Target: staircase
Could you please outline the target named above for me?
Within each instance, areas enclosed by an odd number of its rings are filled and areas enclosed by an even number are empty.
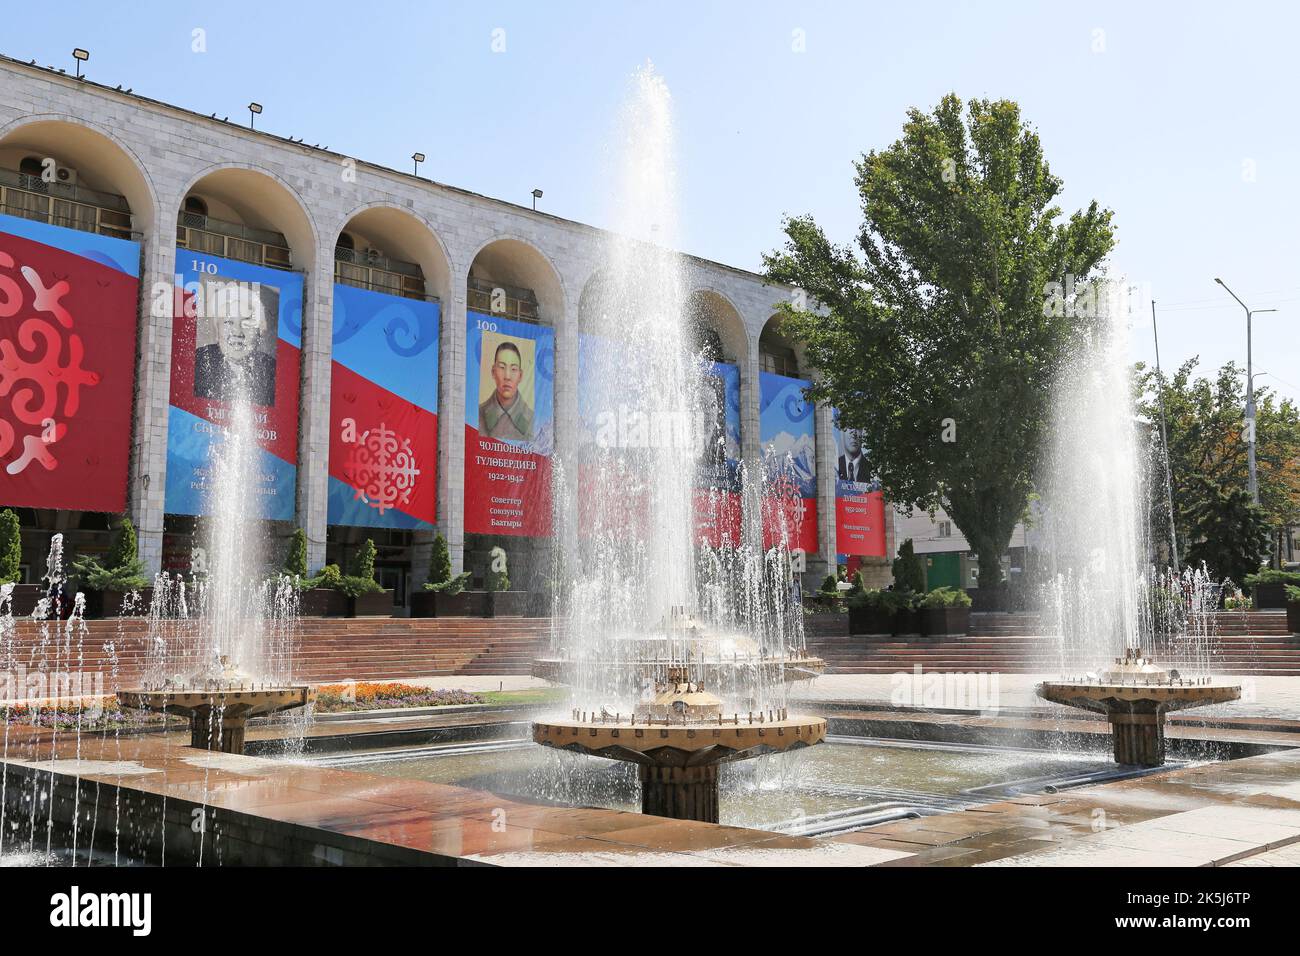
[[[385,618],[326,619],[311,618],[300,621],[293,671],[295,679],[313,683],[366,679],[397,679],[448,675],[529,675],[533,659],[546,653],[550,643],[550,620],[537,618],[463,618],[407,619]],[[74,635],[71,653],[54,645],[65,639],[60,628],[59,641],[42,646],[39,628],[30,622],[18,623],[12,648],[0,648],[0,668],[21,667],[34,672],[44,660],[47,670],[103,672],[106,687],[115,681],[110,677],[116,656],[117,687],[141,680],[147,661],[147,622],[141,619],[88,622],[86,635],[78,642]],[[169,621],[175,639],[182,641],[188,625]]]
[[[1041,626],[1036,614],[975,613],[971,618],[971,634],[945,637],[843,635],[829,633],[824,629],[807,635],[808,650],[826,661],[828,674],[887,674],[910,672],[918,665],[930,672],[1058,673],[1064,670],[1096,669],[1098,661],[1062,661],[1057,639],[1041,636]],[[1300,676],[1300,636],[1288,633],[1285,614],[1265,612],[1219,612],[1211,616],[1214,635],[1206,639],[1211,669],[1215,673],[1251,676]],[[1160,647],[1155,649],[1157,659],[1168,658]]]

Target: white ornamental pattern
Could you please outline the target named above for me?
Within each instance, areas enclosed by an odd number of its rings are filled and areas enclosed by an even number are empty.
[[[382,514],[388,509],[408,505],[418,477],[421,473],[409,438],[401,437],[383,422],[376,428],[372,428],[361,434],[353,445],[349,459],[348,471],[355,494],[355,499],[359,499]]]

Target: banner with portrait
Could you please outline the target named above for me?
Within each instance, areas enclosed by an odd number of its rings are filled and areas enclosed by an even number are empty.
[[[836,551],[842,557],[885,557],[886,549],[884,498],[880,486],[868,464],[862,437],[857,431],[841,429],[838,409],[834,411],[837,479],[836,484]]]
[[[126,508],[139,295],[140,249],[135,242],[0,214],[0,505],[120,513]]]
[[[549,536],[552,522],[551,459],[554,449],[554,331],[550,328],[470,311],[467,316],[465,418],[465,531],[469,533],[523,536]]]
[[[739,546],[741,534],[740,443],[740,379],[738,367],[729,363],[711,362],[706,366],[702,380],[701,413],[703,417],[702,450],[695,491],[695,518],[696,540],[714,546]]]
[[[396,296],[336,283],[334,290],[328,512],[328,524],[399,529],[431,529],[436,519],[436,487],[439,303]]]
[[[256,487],[248,489],[249,504],[261,518],[288,521],[294,519],[297,461],[303,274],[178,249],[168,439],[165,511],[172,514],[207,515],[213,479],[213,451],[224,441],[232,401],[245,389],[256,417],[258,456]]]
[[[803,391],[810,385],[806,381],[763,371],[760,375],[760,443],[762,447],[765,487],[762,501],[764,547],[784,542],[790,549],[813,553],[818,552],[817,537],[816,447],[814,404],[804,398]]]

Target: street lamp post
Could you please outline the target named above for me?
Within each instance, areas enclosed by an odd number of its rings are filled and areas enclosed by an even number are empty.
[[[1248,489],[1255,505],[1259,505],[1260,501],[1258,488],[1256,458],[1255,414],[1252,359],[1252,314],[1274,312],[1278,309],[1262,309],[1252,310],[1217,276],[1214,281],[1222,286],[1242,307],[1246,313],[1247,323],[1247,391],[1246,418],[1248,453]]]

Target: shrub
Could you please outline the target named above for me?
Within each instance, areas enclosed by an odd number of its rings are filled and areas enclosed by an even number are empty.
[[[848,599],[849,607],[877,610],[893,614],[897,609],[899,595],[894,592],[877,589],[864,589],[851,595]]]
[[[318,575],[310,580],[310,586],[332,589],[338,589],[343,577],[338,564],[330,564],[323,567]]]
[[[464,572],[440,583],[426,583],[423,589],[452,595],[459,594],[467,585],[471,577],[471,572]]]
[[[1240,610],[1244,611],[1253,609],[1253,602],[1251,598],[1240,594],[1236,596],[1226,598],[1224,604],[1226,610]]]
[[[834,575],[827,575],[821,585],[820,589],[821,593],[834,594],[838,593],[838,578]]]
[[[1252,589],[1260,584],[1282,584],[1296,586],[1300,586],[1300,573],[1283,571],[1278,569],[1265,568],[1256,573],[1246,575],[1242,582],[1246,587]]]
[[[1300,603],[1300,587],[1290,585],[1286,585],[1286,592],[1288,601],[1295,603]]]
[[[0,584],[16,582],[20,573],[21,557],[21,546],[20,523],[17,514],[8,508],[0,512]]]
[[[972,601],[969,595],[963,590],[947,587],[941,587],[927,593],[920,599],[919,606],[923,608],[962,608],[971,606]]]
[[[383,590],[374,577],[374,567],[376,556],[376,548],[372,539],[367,539],[353,557],[349,574],[341,576],[336,583],[329,585],[351,598],[355,598],[368,593],[375,593]]]
[[[94,556],[83,556],[74,561],[70,570],[91,590],[122,592],[137,590],[147,586],[148,581],[144,574],[144,566],[137,556],[137,539],[133,524],[129,518],[124,518],[114,537],[104,563]]]
[[[287,555],[282,569],[284,574],[302,581],[307,580],[309,576],[307,539],[305,530],[301,528],[296,528],[291,536]]]
[[[504,549],[498,546],[491,549],[488,571],[486,577],[486,590],[491,591],[510,591],[510,582],[508,575],[507,555]]]
[[[919,559],[915,554],[912,539],[908,538],[900,548],[898,556],[892,563],[895,590],[906,592],[923,592],[925,588],[924,570]]]
[[[429,570],[427,580],[427,585],[442,585],[448,583],[451,579],[451,562],[447,542],[442,534],[438,533],[433,540]]]

